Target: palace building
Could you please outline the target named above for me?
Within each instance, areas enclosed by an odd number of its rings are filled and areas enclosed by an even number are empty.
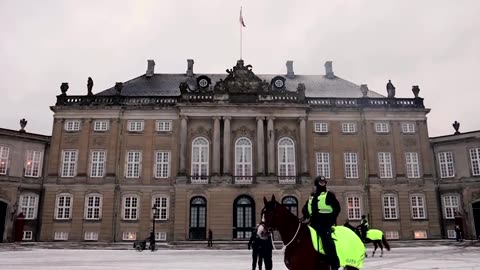
[[[89,78],[86,95],[74,96],[68,94],[68,83],[63,83],[56,104],[50,108],[54,113],[54,119],[47,173],[45,180],[40,241],[130,241],[147,237],[154,223],[157,240],[170,242],[206,239],[208,229],[212,229],[215,240],[248,240],[252,228],[259,222],[264,196],[268,198],[273,194],[296,215],[301,216],[301,208],[312,191],[314,178],[319,175],[326,176],[329,190],[334,191],[343,208],[337,223],[343,224],[347,218],[353,224],[358,224],[362,214],[368,215],[371,227],[382,229],[390,239],[442,238],[441,211],[434,178],[434,165],[427,128],[427,113],[418,86],[414,86],[412,98],[396,98],[393,83],[387,83],[387,97],[368,89],[367,85],[358,85],[334,75],[331,61],[325,63],[325,75],[295,75],[292,61],[287,61],[285,74],[255,74],[253,68],[240,60],[223,74],[209,74],[193,71],[194,60],[188,60],[186,74],[158,74],[154,72],[155,61],[149,59],[146,73],[96,94],[92,93],[93,81]]]

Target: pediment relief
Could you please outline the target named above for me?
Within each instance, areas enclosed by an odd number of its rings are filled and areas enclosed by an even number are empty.
[[[288,127],[284,126],[283,127],[279,129],[275,129],[275,135],[277,140],[281,138],[282,137],[288,137],[292,139],[297,140],[297,134],[296,130],[289,129]]]
[[[266,92],[269,90],[269,83],[261,79],[253,73],[251,65],[244,66],[244,60],[238,60],[236,65],[231,69],[227,69],[226,71],[228,74],[224,80],[220,79],[215,85],[214,89],[215,93],[243,94],[256,94]]]
[[[250,139],[252,139],[253,138],[255,133],[253,130],[249,129],[245,126],[240,126],[240,127],[232,131],[233,137],[236,138],[242,137],[246,137]]]
[[[196,128],[197,129],[191,128],[189,132],[191,137],[194,138],[192,137],[202,136],[206,137],[210,139],[211,137],[211,129],[207,129],[202,126],[200,126]]]

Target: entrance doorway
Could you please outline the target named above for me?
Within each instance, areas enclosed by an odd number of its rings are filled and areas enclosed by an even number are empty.
[[[480,236],[480,201],[479,201],[472,204],[473,214],[475,226],[476,236],[477,240]]]
[[[5,229],[5,225],[7,218],[6,213],[7,215],[7,203],[0,201],[0,243],[3,242],[4,233]]]
[[[206,240],[206,202],[205,198],[201,197],[193,197],[190,203],[190,219],[189,240]]]

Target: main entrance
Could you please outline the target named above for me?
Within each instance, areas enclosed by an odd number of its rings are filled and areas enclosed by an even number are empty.
[[[4,233],[5,229],[5,225],[7,217],[6,218],[7,210],[7,203],[0,201],[0,243],[3,242]]]
[[[480,236],[480,201],[479,201],[472,204],[473,214],[475,226],[476,236],[477,240]]]

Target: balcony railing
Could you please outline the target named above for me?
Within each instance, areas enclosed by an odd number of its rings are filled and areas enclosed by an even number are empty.
[[[189,176],[188,179],[189,179],[189,183],[194,184],[208,184],[210,179],[210,176]]]
[[[232,183],[237,184],[252,184],[254,182],[255,178],[254,176],[232,176]]]
[[[124,96],[76,96],[58,95],[56,105],[176,105],[178,97],[150,97],[148,96],[142,97],[134,96],[136,97]]]
[[[280,184],[296,184],[297,182],[297,176],[277,176],[278,182]]]

